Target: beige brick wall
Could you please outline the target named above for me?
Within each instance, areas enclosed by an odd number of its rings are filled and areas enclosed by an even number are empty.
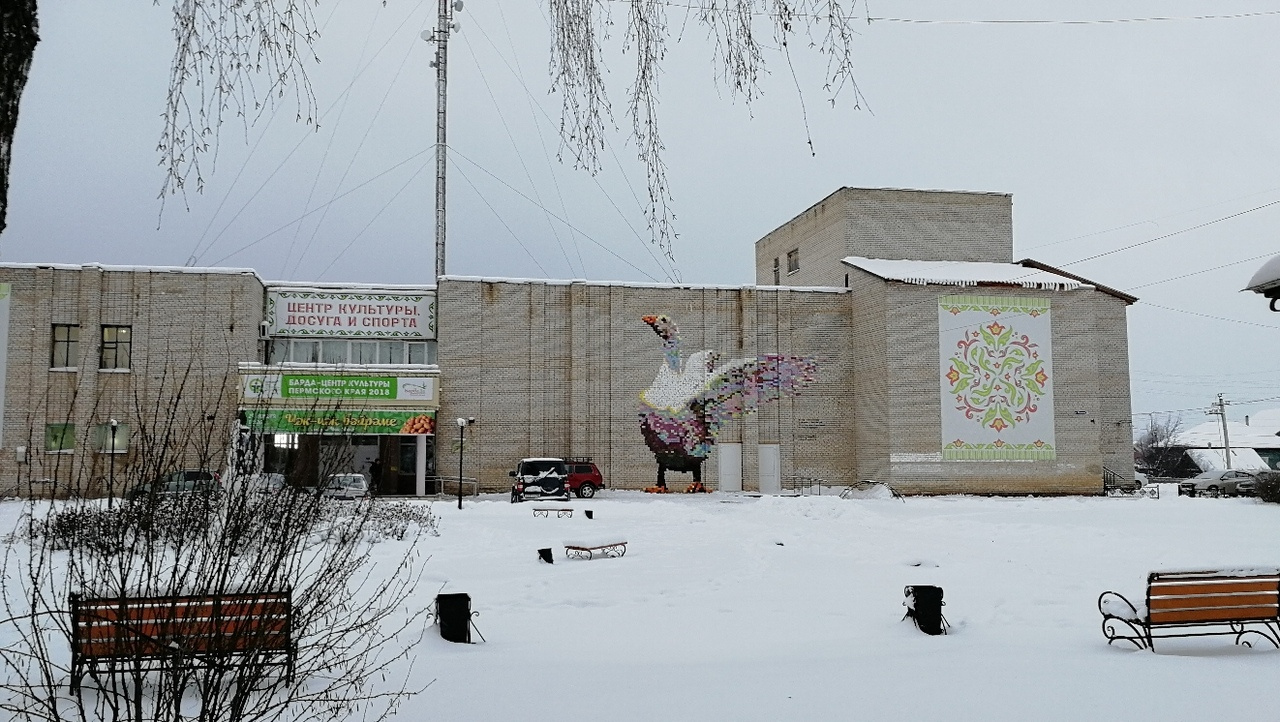
[[[937,298],[957,292],[955,288],[888,283],[864,275],[856,286],[883,286],[888,394],[881,412],[876,393],[863,383],[857,392],[874,411],[858,423],[869,440],[860,442],[862,457],[870,457],[866,447],[888,448],[889,473],[886,477],[879,462],[864,465],[867,477],[890,482],[895,488],[908,493],[1057,494],[1100,493],[1103,465],[1123,475],[1132,476],[1127,351],[1123,338],[1125,330],[1123,301],[1094,290],[1058,291],[982,288],[982,295],[1047,297],[1051,299],[1053,356],[1056,459],[1052,461],[941,462],[940,395]],[[866,313],[865,334],[875,334],[875,313]],[[855,288],[855,301],[870,294]],[[888,423],[880,426],[880,413],[887,413]],[[885,441],[874,438],[882,427]]]
[[[779,258],[782,266],[780,284],[791,286],[843,286],[850,271],[839,260],[848,256],[893,259],[1007,262],[1013,261],[1012,198],[1007,194],[893,189],[841,188],[755,243],[757,285],[773,284],[773,258]],[[786,252],[798,248],[801,268],[794,274],[786,274]]]
[[[237,362],[257,360],[259,324],[262,317],[262,284],[253,273],[212,273],[57,266],[40,267],[0,265],[0,281],[12,284],[3,435],[0,439],[0,478],[9,489],[35,480],[55,479],[63,491],[75,486],[83,493],[96,493],[111,472],[109,455],[91,451],[92,428],[113,418],[131,427],[131,452],[115,456],[115,477],[130,482],[157,471],[155,465],[222,468],[237,409]],[[132,326],[132,363],[128,373],[99,371],[100,330],[103,323]],[[76,371],[50,371],[51,328],[54,323],[80,325],[79,362]],[[45,454],[45,425],[52,423],[75,423],[76,447],[74,454]],[[27,447],[29,463],[18,465],[15,454],[18,446]],[[30,489],[38,495],[54,485],[36,482]]]
[[[1091,289],[1055,292],[983,287],[983,295],[1051,297],[1053,325],[1056,460],[1047,462],[941,462],[937,298],[956,293],[957,288],[890,283],[857,271],[847,292],[791,289],[666,287],[569,283],[445,280],[440,287],[442,393],[440,469],[454,469],[455,416],[475,416],[480,422],[470,431],[465,473],[478,476],[488,491],[507,489],[506,473],[521,457],[570,454],[594,456],[611,487],[633,489],[653,485],[657,468],[638,428],[638,395],[649,385],[662,361],[661,342],[639,318],[647,314],[667,314],[679,324],[685,354],[706,348],[720,351],[725,359],[780,352],[814,356],[819,362],[819,381],[794,398],[771,404],[725,428],[718,441],[743,444],[744,489],[758,489],[758,444],[780,444],[783,488],[815,478],[837,486],[864,479],[884,481],[907,493],[1055,494],[1100,492],[1103,465],[1123,475],[1132,473],[1124,302]],[[720,457],[714,452],[702,470],[705,484],[716,487]],[[672,488],[681,488],[691,477],[672,474]]]
[[[678,323],[685,355],[705,348],[721,352],[723,361],[769,353],[805,353],[818,358],[820,380],[795,398],[767,404],[760,412],[727,424],[719,441],[743,443],[743,485],[748,490],[759,488],[756,443],[780,443],[783,485],[804,477],[840,484],[850,481],[855,464],[851,431],[842,419],[852,381],[851,340],[845,330],[848,301],[847,293],[723,288],[622,286],[606,284],[444,280],[439,287],[441,391],[440,469],[456,469],[456,416],[475,416],[479,422],[470,431],[464,473],[478,476],[487,490],[506,490],[515,460],[530,456],[573,454],[594,457],[611,487],[638,489],[654,484],[657,466],[639,430],[639,394],[650,385],[663,359],[661,341],[640,318],[648,314],[666,314]],[[718,454],[714,453],[703,467],[703,482],[714,489],[719,477]],[[678,489],[691,480],[691,475],[668,473],[670,487]]]

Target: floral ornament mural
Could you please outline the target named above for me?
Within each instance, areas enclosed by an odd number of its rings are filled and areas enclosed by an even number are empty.
[[[1055,458],[1053,420],[1051,330],[1049,299],[966,296],[947,296],[939,300],[939,324],[943,458],[951,460],[1050,460]]]

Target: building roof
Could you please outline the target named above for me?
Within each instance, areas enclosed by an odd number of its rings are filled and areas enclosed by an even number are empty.
[[[1136,297],[1027,258],[1017,263],[966,262],[962,261],[926,261],[845,257],[842,262],[885,280],[921,285],[978,286],[986,285],[1009,286],[1050,290],[1094,289],[1119,298],[1130,304],[1136,301]]]
[[[922,285],[939,285],[972,286],[992,284],[1021,286],[1027,288],[1059,290],[1072,290],[1088,286],[1080,281],[1061,275],[1009,263],[872,259],[854,256],[841,259],[844,263],[886,280]]]
[[[1280,438],[1275,427],[1261,423],[1247,424],[1230,420],[1227,424],[1230,443],[1233,450],[1240,448],[1263,449],[1280,449]],[[1217,420],[1211,420],[1177,432],[1169,442],[1169,446],[1182,446],[1196,448],[1222,448],[1222,422]]]
[[[1189,449],[1185,452],[1202,471],[1214,471],[1223,470],[1227,468],[1222,448],[1216,449]],[[1246,470],[1251,469],[1262,470],[1271,468],[1253,448],[1236,448],[1233,442],[1231,453],[1232,463],[1230,468]]]

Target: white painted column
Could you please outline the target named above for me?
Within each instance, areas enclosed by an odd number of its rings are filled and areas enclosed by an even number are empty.
[[[416,492],[418,496],[425,496],[426,492],[427,447],[426,439],[426,435],[416,435],[415,469],[416,477]]]

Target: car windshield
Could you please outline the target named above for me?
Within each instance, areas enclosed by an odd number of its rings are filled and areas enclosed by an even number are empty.
[[[331,489],[350,489],[361,490],[365,488],[365,480],[363,476],[357,474],[355,475],[335,475],[330,478],[327,486]]]
[[[525,461],[521,463],[520,475],[525,476],[539,476],[549,472],[557,474],[564,474],[565,465],[562,461],[551,459],[546,460],[537,460]]]

